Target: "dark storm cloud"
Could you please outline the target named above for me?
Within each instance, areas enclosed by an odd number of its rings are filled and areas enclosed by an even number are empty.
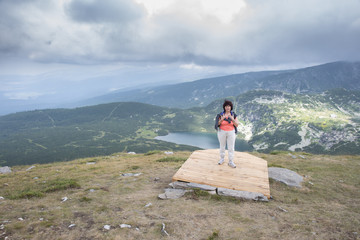
[[[131,0],[120,0],[116,1],[108,0],[96,0],[92,1],[82,0],[72,0],[66,7],[66,11],[71,18],[77,21],[84,22],[95,23],[110,22],[130,22],[140,18],[145,15],[145,10],[142,6],[137,4]]]

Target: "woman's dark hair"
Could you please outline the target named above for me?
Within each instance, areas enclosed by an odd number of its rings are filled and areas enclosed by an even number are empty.
[[[233,109],[233,103],[231,101],[227,100],[225,100],[223,105],[223,109],[225,112],[225,106],[230,106],[231,108],[231,112]]]

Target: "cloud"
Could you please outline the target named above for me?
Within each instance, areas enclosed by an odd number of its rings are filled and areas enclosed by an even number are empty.
[[[131,0],[120,0],[116,1],[106,0],[95,0],[91,1],[85,0],[73,0],[65,6],[66,13],[73,19],[76,21],[87,23],[126,23],[134,21],[145,16],[145,11],[144,7],[138,4]]]
[[[187,0],[156,1],[158,5],[151,1],[135,0],[112,1],[108,0],[34,0],[0,1],[0,61],[6,61],[9,56],[42,63],[89,64],[94,65],[108,63],[139,64],[163,64],[176,63],[180,65],[193,64],[200,66],[263,65],[278,65],[290,63],[323,62],[339,60],[358,60],[360,49],[360,19],[359,15],[360,5],[359,0],[335,0],[331,1],[319,0],[305,0],[300,2],[277,0],[262,1],[256,0],[239,1],[227,0],[221,1]]]

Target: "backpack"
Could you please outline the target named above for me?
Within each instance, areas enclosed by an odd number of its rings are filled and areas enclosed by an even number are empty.
[[[219,127],[218,124],[219,120],[222,115],[226,113],[224,111],[218,114],[217,115],[215,121],[215,128],[217,131]],[[235,116],[233,117],[236,118],[237,118],[237,115],[232,111],[231,110],[231,115]],[[235,127],[235,133],[237,133],[237,127],[233,126]]]

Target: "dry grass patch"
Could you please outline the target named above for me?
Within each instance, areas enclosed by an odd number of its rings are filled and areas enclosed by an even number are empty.
[[[197,239],[356,239],[360,233],[360,176],[360,156],[350,156],[303,155],[305,159],[298,157],[294,159],[285,152],[274,154],[253,154],[268,161],[269,166],[281,166],[298,172],[305,180],[301,189],[291,188],[274,181],[270,181],[270,188],[273,199],[268,203],[245,201],[214,195],[210,195],[206,192],[197,190],[177,200],[160,200],[156,197],[168,186],[172,177],[191,153],[187,152],[175,152],[173,156],[167,156],[161,152],[155,151],[145,155],[116,154],[112,156],[82,159],[69,162],[38,165],[29,171],[25,170],[30,166],[18,166],[13,168],[14,173],[0,175],[0,193],[5,199],[0,201],[0,223],[4,229],[0,230],[0,239],[7,236],[11,239]],[[25,198],[10,199],[10,193],[20,192],[25,189],[32,191],[38,190],[44,195]],[[55,182],[63,182],[56,191],[44,191]],[[170,236],[166,237],[161,234],[162,222]],[[126,177],[122,173],[141,173],[141,175]],[[119,227],[122,223],[132,225],[130,229]],[[158,159],[183,159],[178,161],[157,161]],[[102,228],[107,224],[112,226],[108,232]],[[62,197],[68,197],[68,201],[62,202]],[[64,180],[73,180],[74,185]]]

